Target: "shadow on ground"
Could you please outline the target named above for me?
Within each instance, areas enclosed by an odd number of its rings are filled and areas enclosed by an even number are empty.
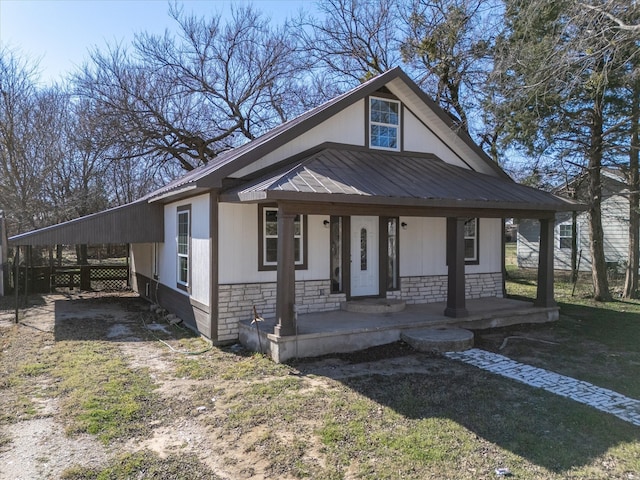
[[[436,356],[418,354],[424,367],[421,372],[387,375],[337,376],[333,378],[350,389],[381,405],[390,408],[407,419],[418,420],[437,418],[450,419],[476,435],[539,466],[561,475],[573,469],[588,465],[611,448],[621,444],[640,441],[640,428],[591,408],[535,388],[484,372],[474,367]],[[365,355],[361,352],[355,361],[362,360]],[[404,350],[399,355],[407,355]]]

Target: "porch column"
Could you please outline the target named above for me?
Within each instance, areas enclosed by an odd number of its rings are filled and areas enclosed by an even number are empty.
[[[540,307],[555,307],[557,305],[554,299],[554,250],[553,245],[555,221],[552,217],[551,219],[540,219],[540,231],[539,254],[538,272],[537,281],[537,295],[534,304]]]
[[[278,212],[277,277],[277,289],[276,312],[277,324],[275,327],[274,333],[279,336],[285,336],[294,335],[296,331],[294,308],[295,298],[295,267],[294,244],[294,224],[295,214],[288,213],[284,213],[282,207],[279,207]]]
[[[448,278],[447,305],[443,315],[450,317],[464,317],[468,315],[465,302],[465,263],[464,234],[464,218],[453,218],[449,217],[447,220],[447,252]]]

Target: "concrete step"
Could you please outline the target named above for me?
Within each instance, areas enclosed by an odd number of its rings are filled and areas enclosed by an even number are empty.
[[[460,328],[452,327],[454,328],[432,328],[409,330],[403,331],[401,335],[401,339],[418,351],[425,352],[450,352],[467,350],[473,348],[474,339],[474,335],[471,331]]]
[[[341,303],[341,309],[349,312],[358,313],[393,313],[403,311],[406,306],[406,302],[402,300],[397,299],[366,298],[368,299],[353,300]]]

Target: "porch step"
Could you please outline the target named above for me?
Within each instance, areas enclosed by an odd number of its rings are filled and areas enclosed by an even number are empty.
[[[440,352],[463,351],[473,348],[474,339],[474,335],[471,331],[460,328],[452,327],[454,328],[433,328],[409,330],[401,332],[401,339],[418,351],[425,352]]]
[[[341,309],[349,312],[358,313],[392,313],[399,312],[405,309],[406,305],[405,301],[397,299],[366,298],[368,299],[354,300],[341,303]]]

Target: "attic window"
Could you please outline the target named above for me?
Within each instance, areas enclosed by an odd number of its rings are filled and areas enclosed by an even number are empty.
[[[371,148],[393,150],[400,151],[400,102],[392,100],[375,97],[371,97],[369,107],[369,142]]]

